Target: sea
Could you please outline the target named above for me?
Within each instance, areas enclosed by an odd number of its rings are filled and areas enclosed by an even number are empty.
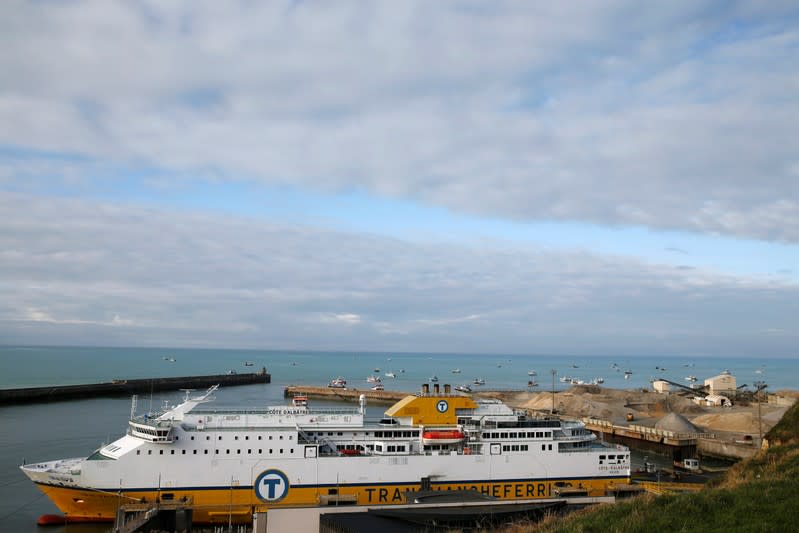
[[[699,382],[728,370],[741,385],[767,384],[767,390],[799,389],[799,361],[795,358],[733,357],[591,356],[362,352],[157,348],[0,346],[0,389],[105,382],[115,379],[185,376],[251,372],[266,368],[272,377],[272,383],[224,388],[217,391],[215,405],[255,407],[284,404],[283,389],[288,385],[325,385],[333,378],[344,377],[352,387],[367,388],[366,377],[380,374],[386,389],[416,392],[435,375],[441,384],[471,384],[475,378],[484,378],[486,390],[562,390],[570,386],[560,380],[566,376],[588,382],[602,377],[605,387],[625,389],[651,388],[650,379],[660,377],[688,385],[687,376],[696,376]],[[131,398],[100,398],[83,400],[0,407],[0,531],[27,532],[42,531],[35,521],[41,514],[58,514],[58,509],[18,470],[21,463],[84,456],[124,434],[131,409]],[[138,396],[137,413],[160,408],[164,402],[175,404],[185,393],[177,392]],[[64,527],[47,527],[47,532],[96,533],[109,530],[110,525],[70,524]],[[379,417],[386,406],[370,406],[367,415]],[[395,373],[395,379],[384,374]]]

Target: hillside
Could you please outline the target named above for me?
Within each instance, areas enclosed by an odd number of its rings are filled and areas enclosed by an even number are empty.
[[[577,512],[565,517],[552,516],[535,526],[521,526],[509,528],[506,532],[566,533],[577,532],[648,532],[656,531],[679,532],[789,532],[799,530],[799,402],[787,411],[783,417],[766,435],[768,447],[751,459],[742,462],[732,467],[722,479],[699,493],[659,496],[648,495],[625,502]]]

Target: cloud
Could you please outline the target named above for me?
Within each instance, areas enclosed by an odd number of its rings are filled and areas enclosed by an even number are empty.
[[[326,192],[359,189],[381,196],[408,199],[464,212],[521,220],[578,220],[610,225],[635,225],[799,243],[799,193],[797,189],[799,126],[789,111],[799,104],[795,56],[797,11],[793,3],[713,2],[672,3],[645,7],[628,1],[567,3],[495,2],[491,4],[404,2],[372,4],[286,1],[266,3],[5,3],[0,9],[0,123],[0,144],[32,153],[63,154],[100,162],[100,168],[129,167],[162,171],[165,175],[284,184]],[[50,180],[46,169],[27,160],[7,163],[0,180],[13,190],[33,180]],[[105,182],[131,178],[106,171]]]
[[[622,354],[759,353],[777,355],[792,354],[798,340],[792,320],[796,316],[799,287],[785,280],[736,277],[695,269],[688,270],[581,252],[553,252],[500,242],[477,247],[414,241],[307,226],[288,226],[261,219],[0,192],[0,339],[7,343],[204,346],[519,353]],[[769,329],[783,334],[763,336]]]

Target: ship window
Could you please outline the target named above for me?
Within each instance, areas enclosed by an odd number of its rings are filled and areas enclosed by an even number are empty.
[[[175,454],[175,450],[171,450],[171,455],[174,455]]]
[[[606,459],[606,456],[605,455],[601,455],[600,454],[599,459],[602,460]]]
[[[508,438],[508,434],[507,432],[503,432],[500,434],[500,438],[504,439]]]
[[[328,436],[332,436],[333,434],[333,432],[328,432]]]
[[[343,432],[337,432],[338,437],[339,436],[342,436],[343,434]]]
[[[186,449],[182,450],[182,455],[185,455],[186,454],[186,450],[184,450]]]
[[[552,444],[549,444],[548,446],[548,450],[550,450],[551,452],[552,448]]]
[[[152,454],[152,450],[148,450],[148,455],[151,455]]]
[[[293,440],[293,435],[289,435],[289,440]]]
[[[197,449],[194,449],[193,452],[194,455],[198,454],[197,453]]]
[[[141,450],[137,450],[136,453],[138,455],[142,454],[141,453]]]
[[[230,454],[230,449],[226,449],[226,454]]]
[[[222,436],[218,436],[218,440],[222,441],[220,440],[222,440]]]
[[[387,447],[387,451],[390,452],[395,452],[396,450],[396,446],[392,445],[388,445]]]
[[[545,432],[545,437],[547,438],[551,438],[551,432]]]
[[[617,457],[614,455],[608,455],[608,459],[614,459]]]
[[[260,434],[258,437],[258,440],[262,440],[262,436]]]
[[[196,437],[192,436],[191,435],[190,440],[195,440],[195,438]]]
[[[544,436],[544,433],[542,432],[536,432],[536,437],[540,438]]]
[[[215,454],[219,454],[219,450],[217,449],[215,449],[214,452]]]
[[[165,450],[159,450],[159,455],[163,455],[163,451]]]
[[[503,445],[502,448],[503,451],[510,451],[510,446],[508,445]]]
[[[281,448],[279,451],[280,454],[283,454],[284,450],[284,449]]]
[[[517,438],[517,434],[516,432],[513,432],[509,433],[509,438]]]
[[[262,449],[258,449],[258,454],[262,454]]]
[[[290,450],[290,453],[294,454],[292,453],[294,453],[294,449],[292,447]]]
[[[252,452],[251,448],[250,450],[249,448],[247,451],[248,454],[251,454]]]
[[[238,454],[242,453],[241,452],[241,449],[237,449],[236,452]]]
[[[175,436],[175,440],[179,440],[179,436]]]
[[[280,435],[279,438],[281,440],[283,440],[284,436],[282,435]]]
[[[545,451],[546,449],[546,445],[542,444],[541,447],[542,451]]]
[[[405,450],[405,446],[403,445],[398,445],[397,447],[397,451],[400,452],[404,452]]]
[[[374,438],[382,438],[383,434],[382,431],[376,431],[374,436],[376,437]]]
[[[210,436],[206,436],[206,440],[210,440]]]
[[[238,440],[240,438],[238,436],[234,436],[234,440]]]
[[[174,500],[174,494],[172,493],[163,493],[161,496],[163,500]]]
[[[528,445],[521,445],[521,451],[528,451]]]
[[[245,440],[249,440],[249,436],[245,436]]]
[[[273,453],[273,449],[269,449],[269,454],[272,454]]]
[[[204,452],[204,454],[208,454],[208,449],[205,449]]]
[[[512,451],[519,451],[519,445],[512,445]]]
[[[268,439],[271,440],[273,440],[273,436],[271,435],[269,435]]]
[[[382,452],[383,448],[384,447],[380,444],[376,444],[378,445],[375,445],[375,450],[381,452]]]

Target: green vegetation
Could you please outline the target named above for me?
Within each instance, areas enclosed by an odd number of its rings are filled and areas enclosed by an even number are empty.
[[[507,532],[565,533],[614,532],[788,532],[799,531],[799,402],[787,411],[783,418],[766,436],[770,446],[751,459],[741,462],[729,470],[725,476],[701,492],[660,496],[647,495],[616,504],[589,509],[566,516],[550,516],[536,526],[525,525],[508,528]]]

